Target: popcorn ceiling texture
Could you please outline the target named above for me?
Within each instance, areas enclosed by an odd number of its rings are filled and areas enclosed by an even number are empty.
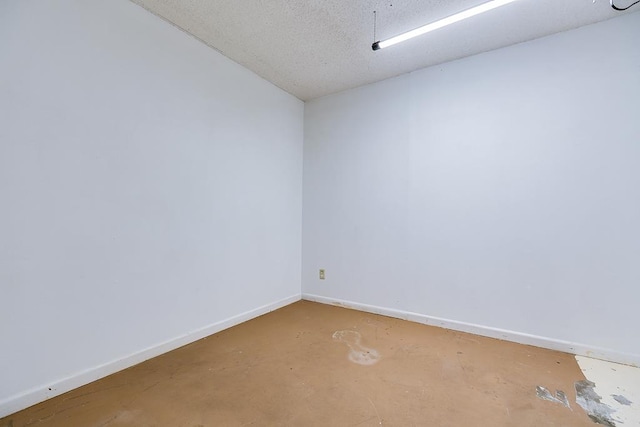
[[[376,52],[371,51],[373,39],[373,11],[377,10],[377,39],[384,39],[484,2],[477,0],[363,0],[359,1],[327,0],[292,1],[288,0],[131,0],[163,18],[279,87],[304,101],[434,65],[612,18],[621,14],[611,9],[607,0],[521,0],[491,12],[388,49]]]

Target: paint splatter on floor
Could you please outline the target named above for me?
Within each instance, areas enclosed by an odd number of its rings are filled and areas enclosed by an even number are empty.
[[[612,415],[615,410],[609,406],[601,402],[602,397],[597,394],[594,389],[596,384],[588,380],[582,380],[575,383],[576,397],[576,403],[582,407],[586,411],[588,415],[595,423],[611,427],[615,427],[616,425]]]
[[[334,332],[333,337],[334,340],[345,343],[349,348],[348,359],[354,363],[362,365],[372,365],[378,362],[382,356],[374,349],[366,347],[361,344],[361,335],[359,332],[351,330],[342,330]]]
[[[620,427],[640,427],[640,405],[636,402],[640,402],[640,368],[581,356],[575,356],[577,361],[585,377],[591,382],[595,384],[594,391],[600,398],[600,402],[614,410],[610,420]]]
[[[571,409],[568,399],[566,395],[563,391],[557,390],[555,396],[547,389],[541,386],[536,386],[536,390],[537,396],[541,399],[561,404],[567,408]]]
[[[581,380],[574,383],[576,394],[576,402],[593,422],[597,424],[612,427],[640,426],[640,406],[633,404],[633,400],[638,400],[640,395],[640,368],[579,356],[575,358],[587,380]],[[557,390],[555,395],[543,386],[536,386],[536,394],[539,399],[561,404],[570,409],[568,398],[564,392]]]
[[[619,403],[626,406],[629,406],[633,403],[625,397],[621,395],[615,395],[615,394],[611,396]]]

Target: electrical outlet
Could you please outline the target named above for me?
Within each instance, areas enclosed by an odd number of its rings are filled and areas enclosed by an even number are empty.
[[[321,280],[325,280],[325,271],[324,269],[320,269],[319,272],[319,279]]]

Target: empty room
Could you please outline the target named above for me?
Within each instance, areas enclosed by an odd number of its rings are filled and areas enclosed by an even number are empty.
[[[640,2],[633,0],[400,0],[396,1],[278,0],[0,0],[0,427],[91,426],[640,426]]]

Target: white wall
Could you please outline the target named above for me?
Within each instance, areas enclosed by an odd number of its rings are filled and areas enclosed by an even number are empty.
[[[637,328],[640,323],[640,109],[640,12],[602,23],[461,60],[309,102],[305,107],[305,131],[303,205],[303,297],[324,301],[340,301],[361,308],[555,348],[640,364],[640,342]],[[327,280],[318,280],[318,268],[326,268]]]
[[[44,2],[35,0],[5,0],[0,3],[0,308],[0,416],[224,327],[300,298],[303,103],[127,0],[61,0]]]

